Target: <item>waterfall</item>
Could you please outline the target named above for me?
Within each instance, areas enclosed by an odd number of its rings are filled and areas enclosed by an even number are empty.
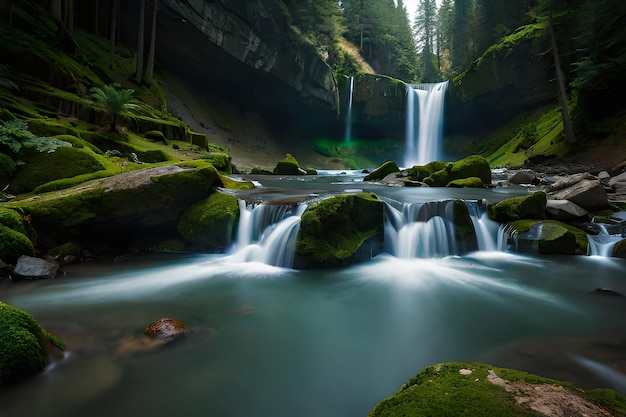
[[[479,250],[482,251],[494,251],[501,250],[501,246],[498,242],[499,230],[499,223],[489,219],[486,207],[487,207],[487,202],[483,200],[479,202],[472,202],[466,201],[472,222],[474,226]]]
[[[454,231],[454,225],[451,220],[452,216],[451,204],[452,200],[436,201],[424,203],[403,203],[399,209],[390,204],[386,204],[385,229],[385,250],[395,256],[401,258],[440,258],[458,253]]]
[[[350,142],[352,138],[352,107],[353,99],[354,81],[354,77],[350,77],[348,83],[348,100],[346,117],[345,124],[345,133],[344,138],[345,142]]]
[[[299,228],[301,216],[306,208],[306,205],[283,205],[261,204],[248,206],[244,200],[239,200],[240,218],[237,233],[237,240],[232,254],[243,262],[259,262],[275,266],[292,267],[295,248],[295,242]]]
[[[597,256],[608,257],[612,256],[613,248],[617,242],[623,239],[622,234],[610,234],[606,226],[601,223],[593,223],[599,228],[600,232],[596,235],[587,234],[588,242],[588,255],[593,256]]]
[[[448,85],[448,81],[439,83],[417,84],[408,84],[407,89],[406,128],[405,166],[423,165],[427,163],[441,158],[441,144],[445,93]],[[416,100],[418,105],[416,110]]]

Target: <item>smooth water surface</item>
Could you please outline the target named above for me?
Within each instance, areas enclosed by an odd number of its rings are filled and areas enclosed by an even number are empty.
[[[423,367],[445,361],[478,361],[518,368],[592,387],[601,386],[623,389],[626,353],[625,297],[601,295],[593,290],[602,287],[626,293],[626,260],[592,256],[524,256],[497,251],[483,251],[437,259],[400,258],[384,253],[368,262],[346,268],[317,271],[298,271],[257,262],[244,262],[236,255],[156,255],[132,258],[124,263],[102,262],[71,266],[56,279],[38,282],[0,282],[1,300],[31,312],[46,329],[60,336],[68,345],[66,357],[45,372],[11,390],[0,391],[0,417],[199,416],[362,417]],[[258,179],[260,188],[246,194],[249,199],[271,199],[288,194],[307,196],[376,187],[358,182],[358,176],[345,176],[346,181],[287,179]],[[189,337],[172,345],[150,350],[137,349],[144,327],[162,317],[175,317],[195,329]],[[514,189],[486,191],[376,188],[376,192],[390,199],[416,201],[441,198],[445,192],[473,194],[473,198],[503,198]]]

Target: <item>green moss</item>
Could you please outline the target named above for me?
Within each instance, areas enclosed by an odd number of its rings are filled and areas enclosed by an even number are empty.
[[[225,153],[208,153],[202,155],[202,159],[209,161],[218,171],[223,172],[227,174],[232,174],[231,156]]]
[[[32,243],[25,235],[6,226],[0,224],[0,259],[8,263],[14,264],[21,255],[26,255],[33,256],[34,250]]]
[[[476,177],[470,177],[466,178],[450,181],[445,187],[462,188],[484,188],[485,186],[483,182],[480,178]]]
[[[485,184],[491,184],[491,172],[489,164],[486,159],[478,155],[472,155],[452,163],[448,163],[442,168],[432,173],[429,177],[424,178],[423,182],[431,186],[441,187],[445,186],[452,181],[472,177],[477,177]],[[433,169],[440,166],[441,162],[437,161],[437,165],[433,165]]]
[[[521,219],[545,219],[546,215],[547,195],[541,191],[537,191],[527,196],[509,198],[488,206],[488,210],[489,218],[498,222],[503,223]]]
[[[59,262],[64,263],[70,263],[82,259],[83,253],[83,248],[79,243],[75,242],[69,242],[55,247],[48,252],[48,256]]]
[[[82,148],[85,146],[83,141],[79,138],[73,135],[65,134],[61,134],[59,135],[55,135],[54,138],[70,143],[75,148]]]
[[[254,184],[250,181],[245,180],[241,181],[239,180],[235,180],[225,175],[221,175],[220,178],[222,183],[224,187],[228,189],[239,190],[247,190],[255,188]]]
[[[16,211],[11,209],[5,208],[0,207],[0,225],[3,225],[22,234],[27,234],[22,220],[22,216]]]
[[[512,369],[500,368],[481,363],[463,363],[451,362],[438,364],[425,368],[407,382],[392,396],[379,403],[367,416],[372,417],[438,417],[483,416],[513,417],[532,416],[537,417],[543,414],[530,409],[527,404],[516,400],[511,392],[507,392],[505,388],[491,382],[487,379],[491,373],[507,382],[519,382],[532,385],[550,385],[590,401],[613,412],[613,415],[622,415],[626,402],[626,398],[612,390],[593,390],[587,392],[566,382],[562,382]]]
[[[371,238],[383,232],[383,214],[384,204],[374,193],[359,193],[334,196],[311,205],[307,208],[302,216],[300,228],[296,243],[296,256],[300,257],[303,264],[327,267],[347,264],[367,239]]]
[[[72,177],[87,173],[91,173],[105,169],[102,165],[91,151],[75,148],[60,148],[52,153],[31,153],[26,158],[26,164],[21,166],[11,183],[11,188],[13,192],[19,194],[29,192],[38,186],[59,179]]]
[[[532,236],[532,240],[537,241],[537,252],[543,254],[567,254],[586,255],[588,250],[588,241],[587,234],[582,230],[575,227],[558,221],[550,220],[526,220],[515,221],[511,223],[511,229],[517,232],[518,239],[524,239],[523,233],[528,233]]]
[[[0,152],[0,189],[4,187],[5,183],[9,181],[9,180],[14,174],[16,170],[16,164],[11,157]]]
[[[461,250],[466,252],[478,250],[478,243],[476,237],[476,233],[474,225],[470,216],[469,210],[466,203],[461,200],[455,200],[453,203],[453,219],[455,238],[457,245]]]
[[[41,328],[32,315],[22,310],[0,301],[0,384],[4,385],[17,382],[25,378],[33,375],[44,369],[46,365],[45,350],[48,345],[52,345],[60,349],[64,349],[63,343],[56,337]]]
[[[144,133],[144,138],[148,140],[166,142],[166,138],[164,134],[160,131],[156,130],[152,130]]]
[[[290,154],[286,154],[286,156],[283,160],[279,161],[273,171],[274,175],[302,175],[303,173],[300,168],[298,161]]]
[[[381,165],[372,172],[365,176],[364,181],[380,181],[388,175],[396,172],[400,172],[400,170],[394,161],[389,160],[391,161],[387,161]]]
[[[189,243],[192,248],[206,250],[229,246],[232,242],[239,218],[239,205],[237,197],[220,193],[214,193],[206,199],[193,205],[186,210],[181,217],[178,224],[178,231],[185,241]]]

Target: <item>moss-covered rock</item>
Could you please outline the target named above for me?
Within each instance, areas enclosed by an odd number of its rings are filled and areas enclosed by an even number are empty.
[[[540,190],[526,196],[522,196],[505,199],[497,203],[488,206],[488,210],[489,218],[500,223],[504,223],[524,219],[545,219],[546,215],[547,195]]]
[[[0,225],[0,258],[6,262],[14,264],[21,255],[33,255],[34,249],[32,244],[28,237],[23,234],[1,224]]]
[[[511,223],[510,230],[515,235],[516,249],[519,252],[546,254],[552,254],[583,255],[587,254],[588,240],[586,233],[582,230],[564,223],[552,220],[519,220]]]
[[[613,248],[612,255],[614,257],[625,258],[626,260],[626,239],[624,239],[619,241],[615,244]]]
[[[300,228],[296,241],[294,267],[299,269],[344,266],[370,258],[382,250],[384,204],[374,193],[359,193],[339,195],[331,197],[309,206],[302,216]]]
[[[449,182],[445,187],[458,188],[484,188],[485,185],[481,179],[477,177],[467,177],[469,178],[457,179]]]
[[[23,234],[27,234],[22,220],[22,216],[17,211],[10,209],[0,207],[0,224]]]
[[[245,180],[237,180],[225,175],[221,175],[220,178],[222,183],[224,187],[228,189],[239,190],[254,189],[255,185],[251,181]]]
[[[18,194],[30,192],[40,185],[56,180],[64,178],[68,178],[87,173],[90,173],[105,169],[104,167],[98,160],[92,152],[84,149],[68,147],[58,149],[52,153],[41,153],[37,152],[31,153],[25,158],[25,164],[19,168],[15,176],[11,182],[11,189],[13,193]]]
[[[301,175],[305,174],[305,171],[301,169],[297,160],[290,154],[286,154],[285,158],[277,163],[273,171],[273,174],[280,175]]]
[[[220,247],[226,247],[230,245],[234,236],[239,218],[239,205],[237,197],[220,193],[215,193],[204,200],[194,204],[185,211],[178,222],[178,230],[182,238],[187,242],[191,249],[200,250],[214,250]]]
[[[231,159],[230,155],[223,153],[210,153],[202,155],[202,159],[206,160],[212,164],[218,171],[223,172],[227,174],[232,174],[232,170]]]
[[[51,354],[53,350],[64,350],[64,345],[61,340],[41,328],[32,315],[22,310],[0,301],[0,384],[5,385],[18,382],[43,370],[47,364],[47,356]]]
[[[144,133],[144,137],[145,139],[153,141],[157,141],[165,143],[167,142],[166,139],[165,135],[160,131],[156,130],[152,130]]]
[[[220,177],[216,169],[208,164],[203,164],[197,168],[186,168],[175,165],[170,165],[124,173],[109,178],[98,180],[59,192],[5,204],[18,208],[31,217],[31,224],[40,238],[40,244],[50,248],[69,240],[73,240],[86,246],[100,244],[123,249],[131,242],[143,236],[157,236],[162,238],[178,236],[177,227],[178,219],[189,206],[205,198],[221,185]]]
[[[4,188],[4,185],[8,183],[13,176],[16,170],[16,164],[11,157],[0,152],[0,189]]]
[[[372,417],[443,417],[478,416],[520,417],[554,415],[583,415],[591,410],[594,415],[621,416],[626,409],[626,397],[607,389],[586,391],[567,383],[511,369],[500,368],[480,363],[460,363],[452,362],[430,366],[424,369],[406,383],[392,396],[379,403],[367,416]]]
[[[455,162],[448,163],[442,168],[433,172],[430,176],[423,179],[423,182],[430,186],[441,187],[445,186],[452,181],[472,177],[477,177],[485,184],[491,184],[491,170],[488,162],[484,157],[476,155],[472,155]],[[432,164],[431,169],[439,168],[441,163]]]
[[[75,242],[68,242],[51,249],[48,253],[48,256],[53,259],[60,264],[68,264],[83,260],[84,254],[83,247],[79,243]]]
[[[387,161],[378,167],[372,172],[365,176],[364,181],[379,181],[386,177],[386,176],[395,172],[400,172],[399,168],[395,162],[390,160],[391,161]]]
[[[455,239],[458,248],[460,252],[469,252],[478,250],[478,242],[476,236],[476,231],[473,223],[466,203],[461,200],[454,200],[452,208],[452,222],[454,226]]]

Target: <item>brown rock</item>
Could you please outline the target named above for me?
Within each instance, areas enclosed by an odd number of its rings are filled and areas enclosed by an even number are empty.
[[[162,340],[167,343],[170,343],[183,336],[191,332],[191,330],[186,324],[179,320],[172,318],[161,318],[150,325],[144,330],[144,334],[148,336]]]

